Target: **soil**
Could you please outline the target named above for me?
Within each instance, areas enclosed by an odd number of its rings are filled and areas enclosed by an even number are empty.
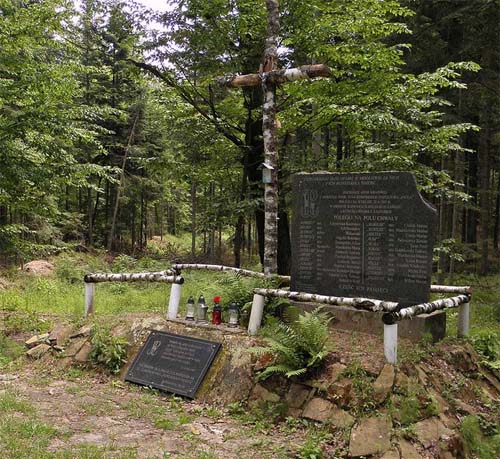
[[[13,373],[0,374],[0,397],[4,392],[14,393],[17,398],[29,402],[34,408],[38,420],[57,429],[62,434],[55,437],[47,448],[51,452],[76,450],[81,445],[94,445],[98,447],[123,449],[128,447],[136,453],[133,457],[148,459],[168,457],[189,458],[205,457],[228,458],[291,458],[303,440],[305,428],[299,428],[294,432],[281,426],[261,427],[252,420],[248,422],[229,415],[227,410],[164,394],[120,381],[116,378],[90,370],[78,371],[71,369],[65,372],[58,369],[53,357],[48,356]],[[112,454],[102,457],[116,457]]]

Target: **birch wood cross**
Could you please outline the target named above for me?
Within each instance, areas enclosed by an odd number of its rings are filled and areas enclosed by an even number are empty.
[[[269,276],[277,273],[278,223],[278,160],[277,137],[276,108],[275,96],[276,86],[288,82],[319,77],[330,77],[332,73],[329,67],[323,64],[307,65],[292,69],[275,69],[278,58],[279,10],[279,0],[266,0],[267,18],[267,34],[263,62],[258,73],[245,75],[232,75],[219,78],[218,83],[223,86],[230,88],[242,88],[262,85],[264,96],[262,113],[263,123],[264,162],[271,172],[271,183],[264,183],[264,211],[265,215],[264,230],[264,275]]]

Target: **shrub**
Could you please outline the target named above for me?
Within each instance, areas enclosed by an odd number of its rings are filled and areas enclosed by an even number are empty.
[[[250,348],[251,352],[258,355],[272,354],[276,357],[273,362],[259,374],[259,379],[265,379],[274,373],[281,373],[288,377],[302,375],[311,369],[318,367],[322,364],[330,349],[328,345],[328,324],[333,317],[321,311],[321,307],[311,312],[306,312],[298,317],[296,321],[289,324],[281,321],[277,321],[263,328],[261,332],[267,346]]]
[[[124,338],[113,336],[110,332],[110,330],[100,327],[95,327],[91,338],[92,348],[90,357],[93,362],[99,365],[103,365],[105,367],[113,374],[119,373],[122,366],[127,361],[127,352],[129,344]]]
[[[485,357],[484,363],[491,368],[500,369],[500,332],[491,330],[482,330],[471,339],[475,348],[481,355]]]

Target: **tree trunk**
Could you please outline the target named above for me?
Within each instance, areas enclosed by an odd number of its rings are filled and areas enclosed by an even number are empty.
[[[194,179],[191,185],[191,256],[194,257],[196,252],[196,228],[197,206],[197,184]]]
[[[133,124],[131,128],[127,144],[125,148],[123,156],[122,161],[120,176],[120,180],[117,188],[115,200],[115,204],[107,243],[107,247],[108,253],[112,249],[116,224],[116,221],[118,213],[120,196],[121,190],[124,186],[125,178],[125,170],[128,154],[134,138],[136,126],[140,115],[140,110],[138,110],[135,116]],[[141,223],[142,221],[142,212],[141,214]],[[141,200],[142,198],[142,190],[141,192]],[[141,250],[142,248],[142,241],[141,243]],[[142,226],[141,229],[142,232]]]
[[[494,250],[498,252],[499,248],[499,242],[500,220],[500,168],[497,174],[497,186],[495,206],[495,217],[493,233],[493,244]]]
[[[277,273],[278,223],[277,225],[278,211],[278,160],[276,114],[276,105],[275,98],[276,86],[267,80],[266,72],[274,70],[278,59],[277,51],[279,26],[279,5],[277,0],[266,0],[266,5],[268,16],[268,24],[266,44],[264,53],[262,82],[264,95],[263,118],[264,163],[270,168],[271,176],[270,183],[265,183],[264,198],[265,217],[264,226],[264,274],[268,276]]]
[[[489,272],[489,249],[488,245],[490,230],[490,163],[489,159],[490,139],[490,124],[489,113],[486,113],[482,124],[481,122],[482,129],[480,133],[480,138],[478,154],[479,164],[479,177],[480,189],[479,193],[480,203],[480,218],[481,238],[480,253],[481,257],[480,266],[480,274],[485,275]],[[485,107],[483,110],[487,110]]]

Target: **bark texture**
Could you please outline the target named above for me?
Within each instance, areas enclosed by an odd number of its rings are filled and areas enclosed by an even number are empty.
[[[365,298],[353,298],[329,296],[299,292],[292,292],[287,290],[258,288],[253,291],[256,294],[268,297],[286,298],[297,301],[306,302],[313,302],[325,304],[336,305],[350,306],[375,312],[387,312],[397,310],[399,307],[399,303]]]
[[[398,311],[394,311],[384,315],[383,319],[384,323],[389,324],[394,323],[401,320],[413,318],[421,314],[429,314],[435,311],[448,308],[454,308],[459,306],[462,304],[470,302],[470,295],[459,295],[455,297],[437,300],[429,303],[425,303],[409,307],[404,308]]]
[[[265,211],[264,234],[264,275],[269,276],[277,273],[278,220],[278,159],[275,91],[276,87],[268,78],[267,72],[274,71],[278,57],[277,50],[279,26],[279,5],[277,0],[266,0],[266,5],[268,17],[268,23],[267,36],[262,67],[262,85],[264,97],[263,112],[263,129],[264,161],[271,170],[271,178],[270,183],[266,183],[264,189],[264,207]]]
[[[94,273],[85,275],[84,280],[87,283],[114,282],[135,282],[144,281],[155,282],[176,283],[180,284],[184,283],[184,279],[172,270],[165,270],[167,271],[156,272],[134,273],[123,273],[119,274],[101,273]]]
[[[306,65],[296,68],[288,69],[272,70],[266,73],[267,84],[279,85],[284,83],[321,77],[332,77],[331,69],[327,65],[321,64],[315,64],[313,65]],[[217,80],[217,84],[230,88],[258,87],[262,82],[262,75],[257,73],[242,75],[230,75],[222,77]]]
[[[259,272],[253,271],[239,268],[221,265],[203,264],[175,264],[171,267],[178,275],[183,270],[198,269],[202,270],[221,271],[230,271],[238,273],[243,276],[252,277],[264,278],[266,274]],[[291,281],[289,276],[275,276],[279,278],[282,284],[287,284]]]
[[[461,294],[470,295],[472,292],[472,288],[469,286],[457,286],[437,285],[431,285],[430,288],[430,292],[433,293]]]

